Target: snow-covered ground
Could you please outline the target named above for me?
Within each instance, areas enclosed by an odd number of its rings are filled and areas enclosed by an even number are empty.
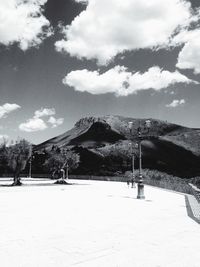
[[[146,200],[136,200],[136,189],[127,188],[126,184],[114,182],[86,181],[80,181],[70,180],[74,185],[49,185],[49,181],[34,182],[28,181],[31,186],[15,187],[0,187],[0,267],[65,267],[69,266],[94,267],[200,267],[200,225],[187,216],[184,195],[156,188],[145,186]],[[35,182],[39,186],[34,186]]]

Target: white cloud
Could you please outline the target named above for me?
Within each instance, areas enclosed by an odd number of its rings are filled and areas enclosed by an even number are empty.
[[[14,103],[15,104],[5,103],[4,105],[0,106],[0,119],[5,117],[10,113],[22,107],[20,107],[20,106]]]
[[[124,66],[117,66],[101,74],[97,71],[79,70],[73,71],[67,74],[67,75],[63,80],[63,84],[68,85],[72,87],[77,91],[84,92],[88,92],[92,94],[97,94],[114,93],[118,96],[126,96],[137,92],[137,91],[150,89],[159,90],[163,88],[166,88],[170,85],[177,83],[198,83],[191,80],[177,71],[171,72],[163,70],[156,66],[152,67],[147,71],[143,73],[138,72],[134,73],[129,72]]]
[[[64,39],[59,41],[55,44],[57,51],[63,51],[67,52],[72,56],[76,56],[80,58],[97,59],[100,64],[105,64],[115,56],[127,50],[132,50],[144,48],[149,48],[154,49],[168,45],[170,37],[174,34],[178,27],[185,27],[189,25],[193,19],[190,1],[183,0],[169,0],[165,1],[157,0],[108,0],[89,0],[86,10],[82,11],[72,22],[70,25],[63,28]]]
[[[181,69],[193,69],[195,74],[199,74],[200,72],[200,29],[194,29],[196,30],[188,31],[183,31],[176,36],[173,40],[172,44],[176,45],[180,44],[178,45],[184,44],[184,45],[180,52],[178,56],[178,60],[176,66]]]
[[[47,127],[46,123],[41,119],[39,118],[32,118],[28,120],[24,123],[22,123],[19,125],[19,129],[22,131],[29,132],[33,132],[45,130]]]
[[[54,108],[41,108],[40,110],[36,110],[34,114],[34,117],[37,118],[48,116],[55,115],[55,113],[56,113]]]
[[[88,0],[75,0],[75,2],[79,3],[83,3],[84,4],[88,3]]]
[[[27,0],[29,1],[21,0],[0,0],[0,43],[5,45],[9,45],[15,42],[17,42],[22,50],[26,50],[32,46],[38,46],[43,40],[43,39],[51,34],[50,22],[43,16],[42,12],[42,8],[47,1],[48,0]]]
[[[55,117],[51,116],[48,121],[52,126],[52,128],[56,128],[58,126],[63,124],[64,120],[64,118],[60,118],[56,119]]]
[[[33,117],[29,119],[24,123],[22,123],[19,125],[19,129],[26,132],[33,132],[40,131],[44,130],[48,128],[48,123],[51,124],[52,128],[54,128],[64,123],[64,119],[62,118],[57,119],[51,115],[53,115],[57,114],[54,108],[42,108],[40,109],[35,111]]]
[[[179,100],[175,99],[171,102],[171,103],[166,105],[166,107],[172,108],[176,108],[175,107],[184,105],[186,102],[184,99]]]

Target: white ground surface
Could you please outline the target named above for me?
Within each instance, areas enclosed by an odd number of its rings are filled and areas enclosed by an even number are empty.
[[[126,184],[114,182],[84,181],[70,180],[77,185],[61,185],[53,186],[49,185],[14,187],[0,187],[0,267],[65,267],[69,266],[92,267],[192,267],[200,267],[200,225],[187,216],[184,195],[146,186],[145,190],[146,200],[136,200],[136,189],[127,188]]]

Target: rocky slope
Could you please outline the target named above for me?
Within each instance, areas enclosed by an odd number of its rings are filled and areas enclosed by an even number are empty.
[[[143,128],[146,119],[140,119],[128,118],[120,116],[106,116],[102,117],[86,117],[78,121],[72,129],[61,135],[51,139],[35,147],[35,151],[50,150],[53,145],[62,148],[69,148],[73,149],[79,153],[81,157],[81,162],[78,172],[83,173],[98,174],[108,172],[113,173],[118,170],[123,171],[130,169],[131,160],[131,153],[130,140],[132,140],[134,145],[133,150],[136,158],[135,163],[138,168],[138,150],[135,146],[138,140],[137,133],[138,126],[142,126],[144,133],[147,129]],[[170,123],[165,121],[151,119],[151,127],[148,135],[145,134],[142,144],[143,162],[143,166],[148,168],[161,170],[179,176],[186,177],[200,175],[200,129],[193,129]],[[133,122],[133,126],[131,135],[128,125],[129,120]]]

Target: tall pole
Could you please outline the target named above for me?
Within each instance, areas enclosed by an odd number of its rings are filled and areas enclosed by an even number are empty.
[[[132,138],[133,134],[132,130],[133,124],[133,122],[129,122],[129,126],[131,138],[131,144],[130,142],[131,148],[132,164],[132,176],[131,180],[132,188],[135,188],[135,175],[134,160],[134,151],[133,146],[134,146]]]
[[[135,188],[135,170],[134,161],[135,159],[134,158],[133,143],[132,141],[132,182],[131,180],[132,184],[132,188]]]
[[[30,156],[29,169],[29,178],[31,178],[32,166],[32,145],[30,145]]]
[[[134,153],[132,151],[132,175],[133,181],[135,177],[134,174]]]
[[[137,198],[139,199],[143,199],[145,198],[144,193],[144,187],[142,173],[142,147],[141,145],[142,141],[141,137],[141,133],[140,132],[138,133],[139,137],[139,174],[138,189],[138,193]]]
[[[137,185],[138,190],[137,194],[137,198],[140,199],[144,199],[145,197],[144,192],[144,188],[142,172],[142,142],[143,138],[142,133],[142,129],[140,121],[139,122],[139,126],[137,130],[138,140],[139,158],[139,179]],[[144,127],[142,128],[147,129],[148,130],[144,132],[144,134],[148,134],[151,126],[151,120],[146,120],[145,123],[145,128]],[[132,130],[133,122],[129,122],[129,127],[131,136],[133,135]],[[134,171],[134,157],[133,153],[132,154],[132,162],[133,170],[131,171]],[[133,146],[132,147],[132,152],[133,152]]]
[[[141,144],[141,140],[139,140],[139,178],[142,179],[142,155]]]
[[[66,179],[68,180],[69,177],[68,176],[69,171],[68,170],[69,166],[67,162],[66,169]]]

